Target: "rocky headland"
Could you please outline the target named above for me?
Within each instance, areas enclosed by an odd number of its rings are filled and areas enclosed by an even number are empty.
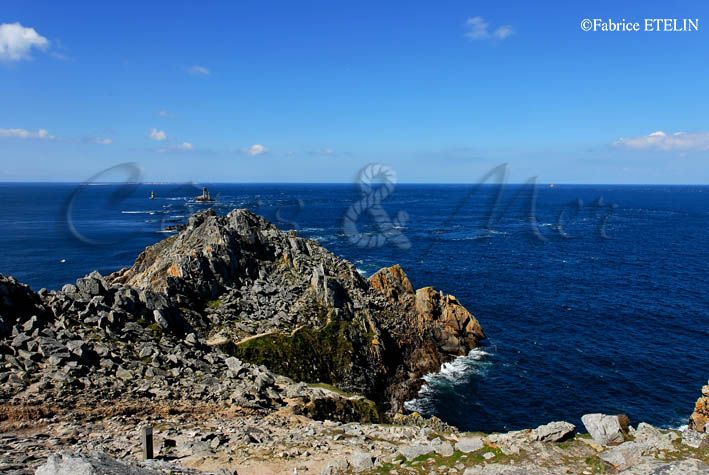
[[[4,473],[326,473],[597,473],[617,471],[632,473],[707,473],[709,458],[709,387],[705,386],[686,431],[663,431],[642,423],[634,429],[624,417],[596,414],[583,416],[586,434],[577,434],[574,425],[559,421],[531,430],[497,434],[465,434],[438,420],[405,413],[403,403],[417,394],[424,375],[438,370],[443,363],[468,353],[486,338],[478,320],[455,298],[431,287],[415,289],[400,266],[386,267],[365,280],[352,265],[312,241],[284,232],[247,210],[236,210],[223,217],[208,211],[192,216],[181,232],[145,249],[133,265],[105,277],[95,272],[57,291],[33,291],[10,276],[0,276],[0,470]],[[156,459],[141,461],[140,428],[153,427]]]

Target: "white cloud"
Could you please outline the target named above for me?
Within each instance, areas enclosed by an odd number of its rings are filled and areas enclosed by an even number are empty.
[[[167,134],[163,131],[158,130],[154,128],[150,130],[149,134],[149,138],[156,141],[165,141],[167,138]]]
[[[160,110],[158,113],[159,116],[162,117],[167,118],[171,117],[171,115],[169,111],[165,110]]]
[[[210,75],[211,71],[207,68],[203,66],[198,65],[194,65],[188,69],[188,72],[195,75]]]
[[[191,152],[194,148],[193,144],[188,142],[182,142],[182,143],[172,146],[165,147],[158,150],[161,153],[168,153],[187,152]]]
[[[255,156],[263,154],[267,152],[267,148],[260,144],[255,144],[245,149],[244,148],[244,152],[250,155]]]
[[[493,35],[496,39],[503,40],[510,36],[514,33],[514,31],[511,26],[507,25],[503,25],[493,31]]]
[[[481,16],[467,18],[466,26],[469,30],[464,35],[472,39],[483,39],[489,37],[488,24]]]
[[[469,17],[465,24],[467,29],[465,36],[473,40],[481,40],[492,39],[503,40],[514,34],[513,28],[509,25],[503,25],[491,30],[489,23],[481,16]]]
[[[629,138],[621,138],[616,141],[614,145],[636,150],[686,151],[704,151],[709,150],[709,132],[677,132],[672,134],[668,134],[663,131],[657,131],[645,136]]]
[[[6,128],[4,129],[0,129],[0,138],[23,139],[28,139],[54,141],[60,141],[64,143],[77,143],[90,144],[109,145],[113,143],[112,138],[102,137],[94,137],[88,136],[81,138],[59,138],[51,134],[45,129],[37,129],[36,131],[19,128],[14,128],[10,129]]]
[[[334,149],[330,147],[326,147],[324,148],[315,150],[311,150],[307,152],[309,155],[318,156],[337,157],[341,155],[341,154]]]
[[[24,129],[18,128],[14,128],[12,129],[0,129],[0,138],[9,138],[30,139],[51,140],[55,139],[55,136],[50,135],[46,129],[39,129],[36,131],[32,131]]]
[[[32,28],[23,27],[20,23],[6,23],[0,25],[0,60],[11,61],[18,61],[31,59],[31,51],[33,47],[42,50],[46,50],[49,46],[49,40],[38,33]]]

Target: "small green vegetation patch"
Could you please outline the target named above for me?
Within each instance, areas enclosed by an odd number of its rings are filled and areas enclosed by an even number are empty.
[[[333,384],[344,379],[351,370],[352,363],[353,347],[347,336],[347,322],[335,321],[318,330],[303,326],[291,335],[281,334],[268,334],[249,339],[236,345],[230,351],[234,356],[251,363],[268,367],[273,372],[287,376],[296,381]]]

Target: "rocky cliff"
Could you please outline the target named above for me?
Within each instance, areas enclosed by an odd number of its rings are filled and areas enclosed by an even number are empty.
[[[346,391],[362,394],[399,411],[402,402],[416,393],[422,375],[436,370],[451,357],[466,354],[485,337],[476,319],[453,298],[428,288],[415,291],[400,266],[381,270],[368,281],[361,277],[353,265],[329,252],[315,242],[281,231],[263,219],[245,210],[236,210],[223,218],[209,211],[192,217],[186,229],[178,235],[148,248],[138,258],[134,266],[109,276],[108,282],[159,295],[167,301],[163,319],[177,322],[175,330],[185,332],[194,331],[201,339],[214,344],[242,360],[262,364],[275,372],[300,381],[330,383]]]
[[[178,397],[180,392],[195,393],[210,400],[223,400],[244,405],[269,406],[285,398],[295,382],[330,384],[347,393],[363,395],[391,412],[402,411],[403,402],[416,394],[424,374],[437,370],[443,362],[473,349],[485,336],[476,319],[454,298],[428,287],[415,291],[400,266],[383,269],[366,281],[352,265],[312,241],[287,233],[246,210],[236,210],[223,217],[208,211],[192,216],[185,230],[144,250],[133,266],[104,277],[95,272],[56,292],[33,292],[10,277],[0,279],[0,352],[6,365],[0,372],[1,395],[7,399],[27,392],[58,391],[69,398],[78,388],[110,397],[129,390],[166,398]]]

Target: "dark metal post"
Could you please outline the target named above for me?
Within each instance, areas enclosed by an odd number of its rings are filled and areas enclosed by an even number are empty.
[[[153,428],[149,426],[143,427],[141,435],[142,440],[143,458],[146,460],[154,458],[153,449]]]

